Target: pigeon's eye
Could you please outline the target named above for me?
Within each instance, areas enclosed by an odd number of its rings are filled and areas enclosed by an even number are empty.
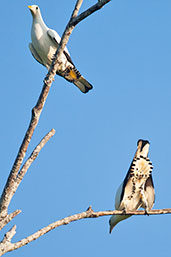
[[[38,6],[37,5],[36,10],[38,10]]]

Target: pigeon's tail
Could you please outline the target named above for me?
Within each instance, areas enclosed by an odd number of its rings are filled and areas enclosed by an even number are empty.
[[[70,67],[72,66],[68,67],[65,71],[61,73],[57,72],[57,74],[63,77],[70,82],[75,84],[81,91],[81,92],[86,93],[94,87],[80,74],[80,72],[74,67],[76,66]]]
[[[94,87],[82,76],[76,80],[73,81],[74,84],[84,93],[86,93]]]

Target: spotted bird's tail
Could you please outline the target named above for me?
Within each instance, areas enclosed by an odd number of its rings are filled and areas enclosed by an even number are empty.
[[[72,82],[84,93],[86,93],[93,88],[91,84],[82,76],[80,76],[80,77]]]

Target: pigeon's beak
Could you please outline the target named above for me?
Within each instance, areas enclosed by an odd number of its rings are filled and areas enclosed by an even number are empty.
[[[29,8],[32,13],[33,11],[33,10],[32,6],[29,5],[28,8]]]
[[[33,7],[29,5],[28,8],[29,8],[32,15],[33,17],[34,15],[34,11]]]

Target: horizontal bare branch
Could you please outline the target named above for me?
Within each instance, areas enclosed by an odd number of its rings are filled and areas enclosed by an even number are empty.
[[[76,221],[87,218],[97,218],[112,215],[146,215],[146,213],[144,210],[140,211],[135,211],[124,213],[126,212],[116,210],[112,211],[101,211],[97,212],[93,211],[91,207],[90,206],[87,210],[87,211],[70,216],[57,221],[39,230],[33,234],[17,242],[10,245],[10,248],[8,248],[8,251],[11,251],[19,248],[35,240],[52,230],[60,226],[69,224],[70,223],[74,221]],[[150,215],[167,214],[171,214],[171,208],[167,208],[169,209],[164,209],[152,210],[147,213]],[[0,248],[0,253],[1,251],[1,246]]]
[[[97,218],[102,216],[117,215],[147,215],[147,213],[143,210],[132,211],[126,212],[121,211],[117,210],[113,210],[115,211],[104,211],[94,212],[94,210],[91,214],[91,217],[89,218]],[[171,208],[166,208],[168,209],[160,209],[152,210],[148,211],[148,215],[152,215],[167,214],[171,214]]]

